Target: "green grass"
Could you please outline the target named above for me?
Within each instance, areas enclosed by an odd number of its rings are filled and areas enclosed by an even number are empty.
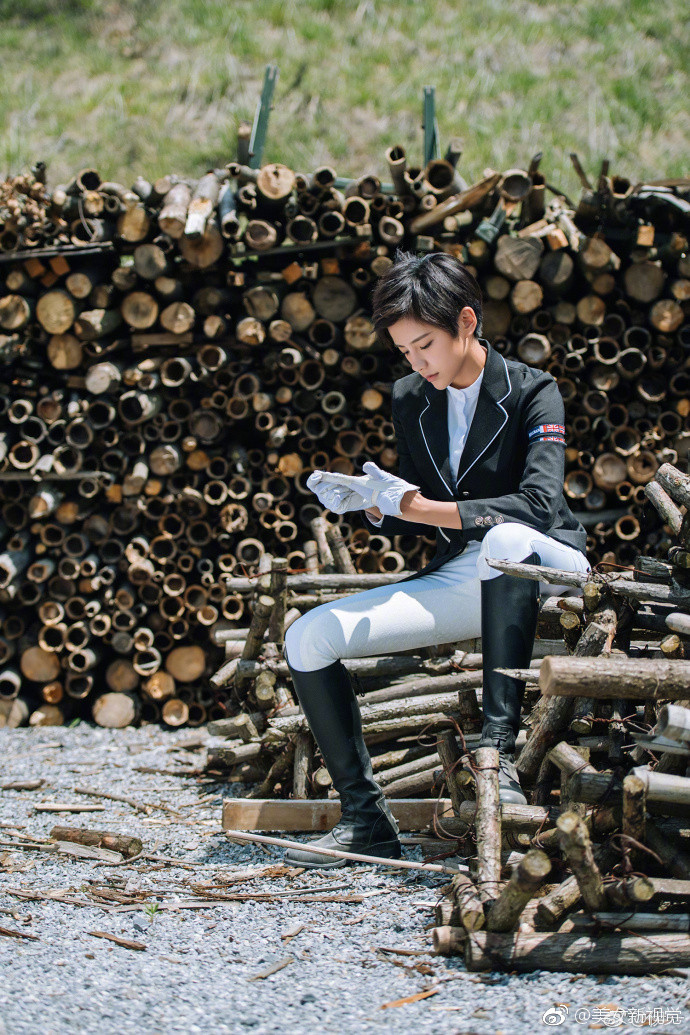
[[[267,62],[280,68],[263,161],[280,161],[302,172],[328,162],[343,176],[373,171],[388,179],[384,149],[397,142],[406,148],[410,165],[422,161],[422,87],[434,84],[442,151],[452,136],[465,143],[459,168],[468,182],[480,177],[486,167],[526,166],[537,151],[543,152],[541,168],[549,181],[577,197],[579,184],[567,155],[575,150],[592,179],[606,157],[612,172],[636,180],[689,174],[688,47],[690,23],[685,0],[670,0],[661,8],[644,0],[580,0],[575,4],[537,0],[482,0],[266,0],[104,0],[0,0],[0,59],[2,63],[0,175],[15,174],[40,159],[47,161],[49,185],[63,182],[85,165],[97,167],[103,178],[130,183],[139,173],[151,179],[170,171],[193,176],[235,158],[237,123],[253,117]]]

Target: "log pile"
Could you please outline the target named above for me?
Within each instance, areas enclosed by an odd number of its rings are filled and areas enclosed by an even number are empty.
[[[665,555],[669,534],[647,501],[646,486],[664,461],[687,473],[690,442],[688,180],[635,185],[602,169],[594,187],[573,157],[584,187],[577,203],[547,184],[537,155],[527,170],[489,171],[469,186],[457,170],[461,150],[452,143],[443,159],[412,167],[399,146],[387,151],[390,184],[372,174],[345,180],[329,167],[299,174],[278,163],[255,169],[236,161],[191,181],[172,175],[126,185],[102,180],[96,169],[83,169],[68,183],[49,190],[42,165],[0,184],[0,360],[4,365],[0,410],[6,419],[0,441],[0,654],[4,667],[0,698],[14,703],[0,721],[48,723],[84,716],[113,726],[142,721],[195,725],[232,714],[238,704],[226,687],[208,688],[223,654],[210,633],[214,627],[248,628],[250,594],[232,587],[234,578],[257,578],[262,555],[287,559],[289,575],[351,571],[392,577],[422,566],[434,552],[435,536],[379,536],[359,516],[327,514],[316,539],[311,524],[323,513],[305,483],[314,467],[355,474],[367,458],[391,470],[397,464],[389,397],[392,380],[408,372],[405,362],[376,343],[369,314],[372,286],[393,260],[395,248],[450,251],[468,265],[481,283],[485,308],[484,334],[500,352],[553,372],[564,394],[568,440],[565,492],[589,529],[590,560],[623,563]]]
[[[478,749],[461,769],[458,750],[443,759],[449,789],[459,774],[473,773],[477,801],[454,799],[454,817],[443,820],[445,833],[476,841],[476,873],[453,878],[438,906],[433,941],[440,954],[463,954],[468,969],[558,970],[626,974],[654,973],[690,964],[690,660],[686,660],[690,644],[690,477],[665,463],[645,490],[659,513],[670,541],[665,560],[639,557],[635,569],[615,574],[570,575],[570,583],[582,587],[583,596],[559,600],[564,638],[570,654],[544,658],[538,675],[541,696],[527,720],[530,730],[516,763],[524,788],[531,788],[531,805],[496,807],[498,754],[494,749]],[[565,574],[540,566],[495,562],[491,565],[520,577],[556,582]],[[501,847],[515,842],[516,833],[526,850],[510,870],[501,870]]]
[[[253,610],[252,624],[245,630],[215,628],[211,636],[225,646],[226,661],[209,680],[215,688],[233,687],[235,715],[209,723],[209,733],[226,737],[228,742],[209,751],[207,766],[234,781],[257,781],[249,796],[259,799],[277,797],[305,798],[335,796],[327,769],[320,763],[308,725],[291,692],[288,668],[280,650],[285,629],[305,610],[347,594],[395,580],[391,576],[338,571],[330,574],[286,575],[287,561],[276,557],[268,574],[260,576],[259,595]],[[442,774],[434,731],[451,728],[454,721],[461,722],[470,742],[478,741],[482,675],[480,656],[447,644],[432,649],[344,661],[358,690],[366,695],[360,699],[364,737],[371,751],[376,778],[392,797],[427,797],[438,785]],[[323,517],[312,521],[315,550],[333,540],[333,534]],[[249,580],[234,579],[232,584],[239,591],[254,589]],[[342,566],[347,568],[350,559],[342,556]]]
[[[289,575],[285,558],[262,557],[259,580],[235,577],[228,584],[236,592],[256,595],[249,628],[215,627],[210,635],[225,648],[226,660],[210,678],[212,688],[232,693],[233,715],[208,723],[209,733],[228,739],[208,752],[208,771],[221,773],[234,782],[256,782],[248,796],[256,799],[337,797],[301,710],[292,693],[288,667],[281,650],[285,630],[304,611],[339,597],[396,580],[396,575],[353,573],[349,556],[337,547],[337,531],[321,516],[311,521],[313,554],[325,560],[326,549],[339,570],[328,574]],[[375,777],[390,798],[436,797],[443,784],[443,764],[453,743],[452,730],[461,730],[466,750],[479,744],[482,717],[482,655],[474,649],[479,641],[446,644],[384,656],[344,660],[360,696],[363,735],[372,755]],[[535,692],[540,659],[547,650],[565,650],[556,637],[560,636],[558,597],[549,597],[541,607],[531,684]]]

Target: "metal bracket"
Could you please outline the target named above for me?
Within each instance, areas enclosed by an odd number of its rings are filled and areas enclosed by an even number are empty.
[[[424,167],[432,160],[439,158],[439,131],[435,111],[435,87],[425,85],[423,99],[423,119],[424,141]]]
[[[278,76],[278,65],[267,65],[266,67],[262,92],[256,110],[249,145],[249,167],[253,169],[260,169],[266,138],[269,118],[275,86]]]

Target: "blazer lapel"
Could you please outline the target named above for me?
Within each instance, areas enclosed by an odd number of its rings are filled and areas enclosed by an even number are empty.
[[[447,393],[426,385],[422,399],[422,407],[419,416],[419,424],[429,457],[438,478],[439,488],[450,497],[454,497],[449,455],[449,445],[447,403]]]
[[[506,423],[509,416],[501,403],[510,395],[511,387],[507,367],[503,358],[486,339],[478,339],[487,350],[487,358],[475,412],[464,446],[457,473],[451,471],[449,453],[448,414],[447,391],[439,391],[428,385],[424,387],[419,423],[426,449],[438,479],[439,486],[451,499],[456,497],[457,485],[477,462]]]
[[[456,479],[456,486],[480,459],[508,420],[508,414],[502,404],[510,394],[511,386],[507,366],[504,359],[490,344],[487,339],[479,339],[487,349],[487,358],[474,416],[465,443],[460,461]]]

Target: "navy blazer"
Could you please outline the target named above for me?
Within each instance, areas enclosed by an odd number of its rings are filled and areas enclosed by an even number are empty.
[[[419,486],[421,494],[432,500],[455,500],[463,527],[459,530],[436,527],[436,554],[425,567],[402,581],[428,573],[462,551],[471,540],[481,540],[489,529],[505,521],[520,522],[585,553],[586,531],[570,511],[563,493],[565,443],[564,404],[556,381],[551,374],[499,354],[486,339],[479,338],[488,353],[474,416],[468,432],[457,472],[450,469],[446,390],[437,390],[416,371],[393,382],[392,415],[396,434],[399,476]],[[432,526],[385,515],[378,529],[382,534],[428,534]]]

